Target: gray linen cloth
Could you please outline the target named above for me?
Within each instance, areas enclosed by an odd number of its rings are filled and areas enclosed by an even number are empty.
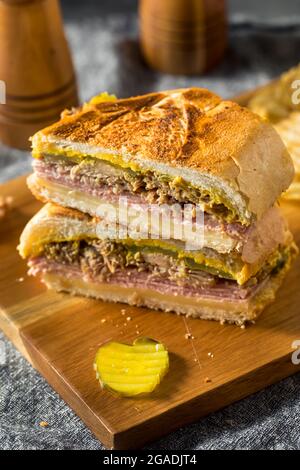
[[[106,90],[120,97],[156,90],[189,86],[203,86],[209,88],[226,98],[265,82],[298,62],[300,46],[300,23],[295,25],[295,17],[278,28],[274,24],[250,23],[244,15],[232,15],[230,34],[230,46],[223,63],[208,75],[192,78],[163,75],[149,69],[141,61],[136,42],[137,32],[136,16],[127,8],[131,2],[127,0],[123,5],[123,10],[109,10],[109,3],[112,7],[116,3],[104,1],[105,9],[100,6],[102,2],[67,2],[64,10],[67,34],[73,54],[82,100],[87,99],[98,92]],[[103,449],[101,444],[44,380],[0,333],[0,449]],[[300,375],[298,374],[185,428],[179,430],[146,447],[150,449],[183,450],[204,449],[300,449]],[[30,154],[0,146],[0,181],[3,182],[30,170]],[[47,421],[50,425],[44,428],[39,426],[40,421]]]

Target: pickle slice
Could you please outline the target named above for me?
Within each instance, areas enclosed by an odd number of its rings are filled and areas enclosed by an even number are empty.
[[[109,342],[100,347],[95,357],[94,368],[96,372],[96,376],[102,387],[113,391],[123,396],[129,397],[152,392],[157,386],[168,371],[169,363],[168,351],[165,349],[164,345],[150,338],[139,338],[134,341],[133,345],[129,345],[115,342]]]

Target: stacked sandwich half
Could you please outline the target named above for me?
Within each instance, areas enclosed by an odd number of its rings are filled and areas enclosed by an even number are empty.
[[[29,177],[28,184],[34,195],[47,204],[28,224],[22,235],[19,248],[21,255],[29,260],[30,274],[40,276],[49,288],[101,299],[175,312],[201,318],[240,323],[253,320],[273,298],[297,251],[290,232],[276,204],[277,198],[289,187],[294,175],[292,161],[276,131],[252,112],[202,89],[183,89],[145,95],[128,99],[117,99],[103,94],[77,110],[65,112],[59,122],[37,133],[33,138],[34,173]],[[161,234],[167,219],[170,223],[168,238]],[[149,208],[156,223],[150,223],[146,215]],[[184,217],[187,210],[191,217]]]

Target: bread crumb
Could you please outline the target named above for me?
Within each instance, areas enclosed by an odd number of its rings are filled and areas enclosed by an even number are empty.
[[[132,319],[129,315],[126,319],[127,321],[131,321]]]
[[[139,332],[137,329],[136,334],[140,334],[140,330]]]
[[[208,355],[209,356],[207,357],[214,358],[214,354],[211,352],[209,352]]]
[[[246,328],[245,324],[244,324],[240,326],[241,329],[245,329]]]
[[[195,337],[190,333],[186,333],[185,335],[185,339],[195,339]]]
[[[128,301],[130,305],[134,305],[138,306],[142,304],[141,299],[137,292],[135,292],[129,297]]]
[[[13,201],[13,197],[11,196],[0,196],[0,218],[4,218],[11,206]]]
[[[49,425],[49,423],[45,421],[42,421],[38,424],[42,427],[48,427]]]
[[[123,310],[122,308],[121,313],[123,316],[126,314],[126,310],[124,309]]]
[[[24,277],[21,277],[16,280],[19,282],[24,282]]]
[[[101,318],[101,323],[105,323],[106,321],[106,319],[104,317],[102,320]]]
[[[209,378],[207,376],[204,380],[205,383],[210,383],[213,381]]]

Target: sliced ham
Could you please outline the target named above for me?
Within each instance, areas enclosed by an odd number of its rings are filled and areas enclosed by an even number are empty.
[[[202,286],[195,287],[192,283],[182,286],[162,276],[154,276],[146,272],[139,272],[139,270],[133,267],[117,271],[109,276],[105,282],[123,287],[132,288],[147,287],[163,294],[167,294],[176,296],[178,295],[187,297],[225,300],[240,301],[251,298],[254,295],[264,286],[268,278],[255,285],[244,287],[238,286],[237,282],[220,279],[212,286],[204,282]],[[78,265],[68,265],[49,260],[43,257],[30,259],[29,265],[30,267],[29,274],[35,276],[44,274],[49,272],[69,278],[81,278],[87,281],[99,282],[99,279],[90,273],[83,273]]]
[[[73,165],[69,164],[49,163],[42,160],[35,160],[33,166],[35,173],[40,177],[69,187],[73,189],[78,189],[96,197],[109,203],[117,203],[120,197],[126,197],[128,204],[138,204],[140,205],[149,204],[142,194],[130,192],[124,181],[124,189],[120,192],[115,192],[114,187],[105,183],[105,178],[98,179],[94,176],[89,175],[88,173],[83,175],[79,172],[73,173],[72,171]],[[211,214],[205,213],[204,218],[205,226],[210,230],[218,232],[225,232],[233,238],[240,240],[244,240],[250,228],[237,223],[231,223],[223,222],[219,220]]]

